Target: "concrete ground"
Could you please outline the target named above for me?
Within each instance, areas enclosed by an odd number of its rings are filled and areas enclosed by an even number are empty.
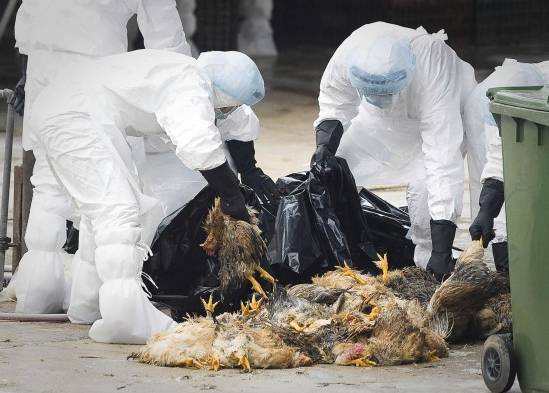
[[[189,392],[209,390],[227,392],[279,392],[284,391],[317,392],[347,392],[362,391],[379,392],[396,391],[419,392],[486,392],[480,370],[480,344],[453,347],[449,358],[436,363],[383,368],[362,369],[350,367],[323,366],[286,370],[257,370],[248,375],[235,370],[212,372],[148,366],[125,359],[137,346],[97,344],[87,338],[87,326],[61,324],[0,322],[0,393],[31,392],[169,392],[178,390]],[[324,53],[313,53],[306,62],[294,54],[260,62],[268,84],[267,98],[256,107],[263,131],[256,148],[259,165],[274,178],[307,168],[314,146],[312,123],[318,112],[316,99],[319,79],[328,56]],[[464,217],[460,220],[456,245],[462,247],[468,243],[467,228],[470,222],[467,195],[464,199]],[[398,206],[405,205],[405,192],[402,188],[380,192],[381,196]],[[20,137],[16,137],[14,152],[14,164],[21,161]],[[13,302],[0,303],[0,311],[11,311],[14,307]],[[0,148],[3,148],[4,134],[0,134]],[[479,70],[479,75],[486,75],[488,68]],[[513,391],[519,391],[516,384]]]

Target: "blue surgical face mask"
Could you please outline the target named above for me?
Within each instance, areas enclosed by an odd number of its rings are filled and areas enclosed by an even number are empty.
[[[395,95],[364,95],[365,100],[369,103],[381,109],[385,110],[389,110],[394,106],[395,100]]]

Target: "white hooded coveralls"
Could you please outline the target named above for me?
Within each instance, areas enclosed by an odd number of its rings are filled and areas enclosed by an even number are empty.
[[[409,183],[408,201],[412,223],[411,236],[416,246],[415,263],[425,268],[431,252],[429,219],[455,221],[461,213],[464,178],[464,133],[461,114],[465,100],[476,84],[473,68],[458,57],[439,34],[429,35],[421,28],[415,30],[382,22],[376,22],[357,29],[341,44],[332,57],[321,79],[319,102],[320,112],[315,127],[324,120],[333,119],[341,121],[345,131],[337,155],[346,159],[354,175],[358,186],[371,186],[370,176],[387,180],[382,184],[394,184],[393,175],[404,171],[410,176],[402,179]],[[415,74],[410,84],[397,95],[395,105],[391,111],[381,110],[362,100],[356,88],[352,86],[347,75],[348,58],[358,48],[366,52],[372,43],[388,33],[410,41],[416,60]]]
[[[99,305],[101,316],[90,328],[90,337],[100,342],[143,343],[151,334],[169,327],[174,322],[152,306],[141,287],[141,270],[147,247],[141,242],[147,228],[142,225],[143,217],[155,209],[156,201],[142,193],[130,149],[126,141],[127,136],[156,135],[175,146],[175,154],[189,169],[206,170],[220,166],[225,160],[221,137],[215,123],[212,84],[193,58],[164,51],[142,50],[81,64],[64,71],[64,76],[54,81],[37,99],[30,121],[37,131],[37,142],[45,153],[47,161],[59,183],[58,192],[66,192],[83,216],[87,217],[95,245],[94,260],[101,286],[99,293]],[[59,90],[66,92],[62,97],[56,97]]]
[[[17,275],[15,289],[18,300],[16,308],[17,312],[38,313],[51,313],[60,312],[68,307],[68,294],[64,293],[63,261],[68,255],[61,250],[66,238],[65,220],[73,215],[73,207],[65,195],[56,192],[56,180],[51,176],[43,152],[33,144],[34,131],[29,121],[35,99],[44,88],[66,67],[73,63],[127,51],[127,36],[126,25],[132,15],[137,14],[139,27],[143,34],[146,47],[170,50],[190,55],[190,49],[186,41],[174,0],[24,0],[17,13],[15,28],[16,46],[22,54],[28,55],[27,78],[25,89],[25,110],[23,144],[25,150],[33,149],[36,161],[31,181],[34,187],[33,199],[25,239],[29,251],[23,256]],[[84,222],[81,229],[80,250],[75,257],[74,264],[79,270],[80,261],[88,254],[85,250],[93,246],[85,244],[90,237],[86,232],[88,225]],[[56,100],[66,92],[59,90],[52,100]]]
[[[496,67],[495,71],[476,87],[469,97],[465,106],[464,118],[468,130],[477,134],[478,138],[483,138],[482,153],[483,159],[481,163],[483,168],[481,180],[483,182],[489,177],[503,182],[503,168],[502,143],[498,128],[489,110],[489,100],[486,95],[488,88],[516,86],[536,86],[546,84],[543,70],[549,63],[532,64],[520,63],[513,59],[505,59],[501,66]],[[497,243],[507,241],[507,236],[505,216],[505,203],[494,221],[495,238],[492,242]],[[478,198],[476,204],[478,205]]]

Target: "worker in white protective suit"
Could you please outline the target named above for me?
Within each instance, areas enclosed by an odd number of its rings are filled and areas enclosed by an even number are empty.
[[[240,25],[237,40],[238,50],[243,52],[251,56],[277,56],[277,51],[273,36],[273,30],[271,26],[271,19],[273,7],[273,0],[240,0],[239,12],[243,19]]]
[[[163,217],[167,216],[187,203],[197,195],[207,184],[204,178],[199,172],[189,169],[178,159],[170,145],[157,138],[136,138],[131,141],[132,151],[138,170],[140,178],[147,193],[160,201]],[[228,160],[231,165],[240,175],[242,183],[253,189],[257,196],[265,203],[276,203],[279,197],[278,191],[275,184],[256,164],[254,142],[259,136],[260,129],[258,118],[250,107],[246,105],[242,105],[224,119],[216,118],[216,125],[220,132]]]
[[[141,50],[73,66],[46,88],[36,100],[30,122],[36,129],[36,143],[45,153],[48,164],[59,183],[54,192],[66,192],[88,223],[94,244],[93,254],[97,276],[101,283],[98,306],[100,318],[94,322],[89,333],[91,338],[99,342],[144,343],[151,334],[170,327],[174,322],[151,304],[142,288],[141,271],[149,249],[143,236],[148,230],[146,216],[155,210],[158,201],[143,194],[129,146],[126,141],[127,136],[157,135],[174,146],[177,156],[187,168],[200,171],[210,185],[220,195],[222,211],[236,219],[249,219],[236,176],[227,164],[219,131],[215,125],[215,119],[224,117],[241,105],[253,105],[264,97],[264,86],[261,74],[251,59],[239,52],[205,52],[196,60],[186,56],[165,51]],[[94,294],[87,295],[89,310],[93,309]],[[59,98],[57,91],[65,92]]]
[[[425,268],[441,280],[453,270],[452,246],[456,229],[455,221],[461,213],[464,182],[464,133],[461,114],[465,100],[476,84],[472,67],[460,59],[445,42],[441,34],[430,35],[422,28],[415,30],[377,21],[359,28],[341,44],[332,57],[321,79],[319,100],[320,112],[315,124],[317,148],[311,163],[311,169],[329,175],[335,153],[347,160],[359,186],[365,185],[364,176],[373,161],[391,168],[393,160],[402,167],[409,165],[416,169],[415,178],[409,179],[408,200],[412,224],[411,237],[416,247],[414,258],[417,265]],[[352,128],[358,113],[363,110],[371,113],[379,133],[373,137],[358,127]],[[371,142],[374,146],[370,150],[362,148]],[[365,153],[357,156],[355,152],[361,150]]]
[[[483,186],[478,203],[480,209],[469,229],[472,240],[482,240],[485,248],[492,240],[492,249],[496,270],[503,272],[508,272],[508,256],[504,201],[502,144],[497,124],[489,109],[489,100],[486,95],[488,88],[516,86],[539,86],[546,83],[541,67],[543,64],[532,64],[520,63],[512,59],[506,59],[501,66],[497,67],[494,72],[478,85],[470,96],[465,107],[465,119],[468,129],[475,130],[479,136],[485,135],[485,143],[482,178]]]
[[[63,193],[55,193],[57,182],[52,176],[42,150],[32,144],[34,131],[28,120],[33,108],[34,100],[39,94],[63,68],[73,63],[127,51],[127,22],[135,13],[147,47],[168,50],[185,54],[190,54],[174,0],[109,0],[95,1],[81,0],[63,1],[24,0],[18,11],[15,26],[16,46],[28,61],[22,80],[18,83],[14,100],[15,107],[22,114],[24,107],[27,115],[24,119],[23,149],[33,151],[36,161],[31,180],[34,190],[30,214],[25,236],[25,240],[29,251],[24,255],[18,269],[15,290],[18,301],[16,311],[30,313],[55,313],[67,309],[69,286],[64,279],[63,260],[68,255],[61,250],[66,238],[66,220],[73,215],[73,206]],[[81,247],[74,260],[76,275],[83,268],[79,261],[83,258],[91,258],[85,253],[88,248],[86,229],[89,225],[84,220]],[[59,89],[54,100],[66,93]]]

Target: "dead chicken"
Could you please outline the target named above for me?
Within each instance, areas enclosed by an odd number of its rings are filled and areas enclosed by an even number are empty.
[[[336,312],[338,300],[331,299],[331,305],[314,302],[308,299],[312,297],[306,294],[306,289],[310,289],[315,296],[324,300],[330,296],[319,296],[322,288],[312,284],[297,291],[300,296],[296,296],[291,288],[287,291],[283,288],[278,288],[268,300],[263,311],[257,317],[267,321],[288,344],[299,348],[316,363],[333,363],[335,359],[333,355],[332,349],[338,342],[350,340],[357,335],[370,331],[373,327],[373,323],[366,314],[355,312]],[[333,295],[332,289],[327,289],[328,294]],[[340,292],[340,297],[346,294]]]
[[[414,302],[406,302],[399,304],[395,302],[388,303],[383,306],[372,330],[366,335],[359,335],[353,341],[340,343],[334,347],[335,363],[342,365],[369,366],[379,365],[384,366],[436,360],[448,355],[448,348],[443,338],[435,333],[425,324],[421,306]],[[417,315],[410,315],[413,313],[420,313]]]
[[[250,222],[236,220],[222,212],[219,198],[216,198],[214,204],[205,221],[204,228],[207,234],[207,238],[201,246],[209,256],[217,255],[220,263],[220,270],[219,274],[221,291],[224,293],[230,289],[240,288],[246,280],[250,282],[254,291],[266,298],[266,293],[254,275],[258,272],[260,277],[274,285],[275,281],[273,277],[259,265],[266,255],[266,245],[261,236],[261,231],[258,226],[259,222],[255,210],[248,208]]]
[[[498,273],[490,270],[483,260],[484,249],[480,241],[473,241],[469,247],[462,253],[457,262],[453,273],[435,292],[428,305],[428,312],[432,319],[446,315],[450,321],[452,328],[448,340],[455,341],[466,338],[482,337],[483,333],[478,331],[479,325],[474,323],[478,313],[491,298],[501,293],[509,292],[505,277]],[[489,315],[485,314],[483,318],[487,319]]]
[[[388,288],[392,290],[395,295],[400,298],[410,300],[417,300],[423,305],[427,305],[438,287],[440,285],[433,276],[424,270],[416,266],[409,267],[406,267],[401,270],[397,270],[389,272],[387,280],[385,284]]]
[[[251,318],[246,318],[241,315],[233,313],[223,313],[214,320],[212,316],[215,308],[211,295],[209,301],[204,303],[208,317],[190,318],[173,329],[154,335],[140,351],[129,356],[141,362],[161,366],[200,368],[216,370],[223,368],[241,368],[245,371],[250,371],[254,368],[285,368],[307,366],[312,364],[312,360],[301,352],[297,348],[286,345],[278,334],[266,324]]]

